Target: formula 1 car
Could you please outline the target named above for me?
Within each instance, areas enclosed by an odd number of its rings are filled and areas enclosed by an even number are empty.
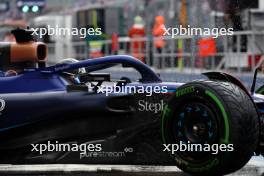
[[[251,93],[235,78],[225,73],[215,72],[205,73],[207,80],[199,80],[186,83],[164,83],[160,78],[151,68],[131,56],[111,56],[80,61],[69,59],[53,66],[46,66],[47,46],[42,43],[35,42],[29,30],[16,29],[13,33],[17,39],[17,43],[0,43],[0,67],[3,72],[0,81],[0,163],[7,164],[33,164],[46,163],[53,164],[60,163],[111,164],[174,165],[186,172],[196,175],[221,175],[233,172],[243,167],[254,154],[259,155],[264,152],[261,120],[264,112],[264,95]],[[117,80],[113,79],[110,73],[102,73],[103,70],[117,65],[133,68],[142,76],[138,81],[133,81],[128,77],[122,77]],[[207,144],[208,150],[201,148],[194,150],[192,146],[198,147]]]

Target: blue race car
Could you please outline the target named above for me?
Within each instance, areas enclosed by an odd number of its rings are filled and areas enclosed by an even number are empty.
[[[66,59],[61,63],[51,66],[46,66],[47,46],[42,43],[35,42],[29,30],[18,29],[13,31],[18,43],[0,43],[0,65],[3,74],[0,80],[0,163],[7,164],[65,163],[106,164],[174,165],[186,172],[196,175],[221,175],[233,172],[243,167],[254,154],[259,155],[264,153],[263,138],[263,131],[264,95],[251,93],[235,78],[225,73],[215,72],[205,73],[207,80],[199,80],[186,83],[164,83],[160,78],[151,68],[131,56],[111,56],[80,61]],[[133,68],[140,74],[141,78],[134,82],[128,77],[122,77],[116,80],[112,78],[110,73],[102,73],[103,70],[117,65]]]

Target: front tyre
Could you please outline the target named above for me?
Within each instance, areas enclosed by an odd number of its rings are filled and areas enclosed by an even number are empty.
[[[163,111],[162,122],[162,132],[163,142],[169,146],[173,147],[174,152],[170,151],[170,153],[179,168],[186,172],[197,175],[221,175],[233,172],[244,166],[250,159],[257,147],[259,138],[259,124],[258,115],[255,107],[253,103],[246,93],[237,86],[228,82],[217,82],[204,80],[202,81],[197,81],[186,84],[177,89],[176,93],[165,107]],[[180,150],[179,146],[184,146],[185,150]],[[176,145],[177,150],[174,150]]]

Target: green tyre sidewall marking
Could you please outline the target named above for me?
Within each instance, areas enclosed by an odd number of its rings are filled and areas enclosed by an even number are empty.
[[[207,95],[213,99],[216,103],[220,109],[224,120],[225,131],[225,135],[224,139],[221,139],[221,142],[225,144],[229,144],[229,140],[230,130],[228,118],[227,114],[223,105],[216,95],[215,95],[211,92],[207,90],[205,92],[206,96]]]
[[[161,125],[162,132],[161,130],[162,134],[162,139],[163,143],[166,143],[165,135],[164,130],[165,132],[164,126],[164,122],[167,115],[169,119],[171,117],[169,116],[172,110],[170,109],[168,105],[165,105],[165,106],[162,112],[162,127]]]
[[[228,117],[227,113],[222,103],[218,97],[215,94],[208,90],[205,90],[205,95],[209,96],[216,104],[220,110],[221,111],[224,122],[224,128],[225,126],[224,133],[224,138],[222,138],[220,139],[220,143],[227,144],[229,143],[230,131],[230,129]],[[208,165],[202,166],[204,163],[200,163],[202,164],[200,166],[198,165],[197,164],[193,165],[192,163],[188,163],[188,165],[186,165],[186,168],[191,171],[199,171],[208,170],[215,165],[217,165],[219,162],[220,161],[216,158],[212,158],[211,161],[212,164],[211,165],[210,162],[206,161],[206,163],[209,163]],[[172,117],[171,116],[172,109],[170,109],[168,105],[165,105],[165,108],[163,109],[162,116],[162,139],[163,143],[166,143],[165,130],[165,125],[164,127],[165,121]],[[185,88],[183,89],[191,89],[195,88],[194,86],[190,86]],[[187,94],[192,93],[194,92],[192,91],[191,91],[187,93]],[[186,95],[186,94],[181,95],[183,96]],[[195,166],[194,167],[194,168],[191,167]],[[196,168],[199,167],[201,168]]]

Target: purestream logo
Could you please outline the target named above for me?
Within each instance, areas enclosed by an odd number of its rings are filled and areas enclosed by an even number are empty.
[[[97,151],[93,152],[88,152],[80,154],[80,159],[87,158],[105,158],[103,157],[112,158],[117,158],[126,157],[126,154],[131,153],[135,152],[133,151],[135,150],[131,147],[125,147],[123,150],[119,151],[105,151],[95,152]]]

